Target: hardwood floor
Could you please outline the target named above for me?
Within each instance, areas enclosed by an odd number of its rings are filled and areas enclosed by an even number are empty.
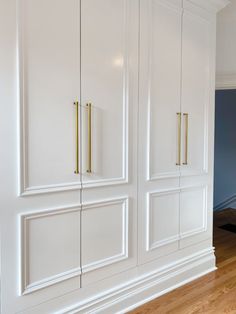
[[[229,232],[218,228],[218,226],[229,223],[236,224],[236,210],[227,209],[215,215],[214,220],[214,244],[216,248],[217,264],[218,270],[195,281],[171,292],[131,312],[133,314],[189,314],[236,314],[236,233]]]

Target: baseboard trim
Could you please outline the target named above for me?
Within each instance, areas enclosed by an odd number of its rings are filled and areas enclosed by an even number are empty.
[[[157,298],[176,289],[202,277],[212,272],[217,270],[217,267],[213,267],[199,274],[188,279],[183,281],[176,285],[166,289],[159,293],[153,295],[148,298],[141,301],[126,309],[127,312],[132,310],[145,304],[152,301]],[[119,312],[119,314],[122,314],[122,312]]]
[[[222,202],[218,204],[214,207],[214,211],[219,211],[230,207],[234,204],[236,203],[236,195],[234,195],[226,199]]]
[[[179,287],[188,283],[215,270],[216,271],[215,262],[214,247],[204,250],[173,263],[154,272],[141,276],[134,280],[126,283],[102,294],[98,294],[92,298],[84,301],[56,313],[58,314],[71,314],[84,313],[88,314],[109,313],[115,313],[119,314],[127,312]]]

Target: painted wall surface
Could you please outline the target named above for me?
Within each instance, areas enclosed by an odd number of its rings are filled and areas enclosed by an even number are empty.
[[[219,12],[217,16],[217,39],[216,62],[216,85],[217,89],[236,88],[236,39],[236,0],[231,0],[229,5]]]
[[[236,196],[236,90],[220,90],[216,92],[216,103],[215,126],[215,166],[214,189],[214,207],[218,206],[218,205],[226,200],[228,200],[234,196]],[[225,206],[236,208],[236,197],[235,197]]]

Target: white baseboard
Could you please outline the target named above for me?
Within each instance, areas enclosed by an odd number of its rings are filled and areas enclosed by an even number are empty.
[[[154,272],[141,276],[134,280],[126,283],[107,292],[102,294],[98,294],[92,298],[84,301],[56,313],[58,314],[75,314],[79,313],[94,314],[102,313],[104,314],[125,313],[141,305],[192,281],[213,271],[216,270],[215,261],[214,248],[209,248],[168,265],[165,267]]]
[[[220,203],[218,204],[214,207],[214,211],[218,211],[228,208],[236,208],[236,195],[232,195],[232,196],[226,199]]]

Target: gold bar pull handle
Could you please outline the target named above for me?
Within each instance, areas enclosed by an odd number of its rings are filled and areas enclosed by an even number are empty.
[[[88,160],[87,169],[87,173],[92,173],[92,105],[91,103],[87,103],[86,106],[88,110]]]
[[[74,102],[75,107],[76,105],[76,144],[75,142],[76,148],[76,170],[74,172],[75,174],[79,174],[79,103],[77,100],[76,102]]]
[[[185,160],[183,164],[184,165],[188,165],[188,135],[189,119],[189,115],[188,113],[184,113],[183,115],[185,118]]]
[[[181,113],[179,112],[177,113],[178,123],[178,151],[177,156],[178,154],[176,165],[179,166],[181,165]]]

